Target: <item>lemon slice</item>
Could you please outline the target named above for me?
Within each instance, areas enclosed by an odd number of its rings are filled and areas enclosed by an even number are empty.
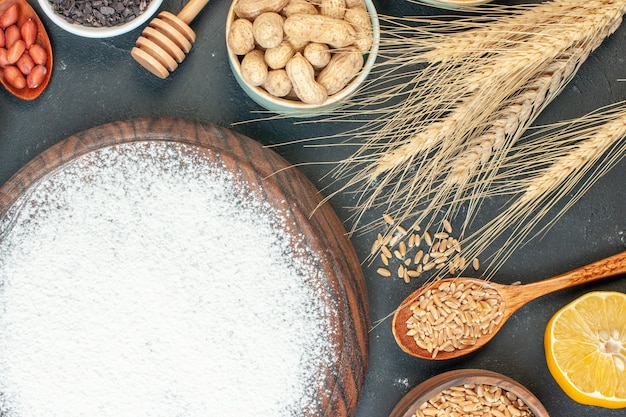
[[[571,302],[556,313],[548,323],[545,334],[545,350],[548,367],[555,380],[572,399],[583,404],[612,408],[626,407],[626,294],[617,292],[590,292]]]

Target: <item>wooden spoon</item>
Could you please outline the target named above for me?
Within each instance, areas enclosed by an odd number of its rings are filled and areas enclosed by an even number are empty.
[[[23,23],[30,19],[36,24],[37,30],[37,34],[35,44],[39,44],[43,48],[47,55],[46,63],[44,64],[46,71],[43,81],[35,88],[30,88],[27,86],[23,88],[17,88],[11,85],[5,78],[4,70],[0,70],[0,83],[13,95],[23,100],[33,100],[40,96],[47,86],[51,77],[52,72],[53,58],[50,39],[41,20],[35,11],[26,0],[0,0],[0,16],[12,5],[17,4],[19,11],[18,15],[17,26],[21,27]]]
[[[190,0],[177,16],[167,11],[160,12],[157,18],[154,18],[144,30],[138,39],[135,46],[130,53],[137,62],[153,74],[164,79],[177,68],[191,48],[196,36],[189,24],[210,0]]]
[[[441,360],[459,357],[470,353],[483,346],[493,338],[510,316],[527,303],[537,298],[555,291],[609,277],[626,273],[626,251],[546,280],[523,285],[505,285],[492,283],[481,279],[460,277],[441,280],[426,285],[409,295],[400,305],[393,316],[392,331],[397,343],[406,353],[419,358]],[[491,332],[478,337],[473,345],[447,352],[439,351],[433,359],[433,354],[417,345],[413,336],[406,335],[408,330],[406,322],[413,314],[410,305],[429,289],[438,287],[445,282],[454,282],[457,286],[463,282],[466,286],[473,284],[494,289],[498,292],[505,307],[502,319]]]

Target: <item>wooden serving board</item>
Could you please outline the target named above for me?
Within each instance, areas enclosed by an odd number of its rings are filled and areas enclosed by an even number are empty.
[[[323,371],[326,376],[325,387],[317,392],[318,398],[323,403],[324,416],[343,417],[353,416],[365,376],[368,354],[368,333],[370,322],[365,283],[358,258],[341,222],[328,204],[319,205],[321,200],[319,193],[300,171],[292,167],[277,154],[249,138],[219,126],[178,119],[156,118],[145,118],[106,124],[69,137],[40,154],[21,169],[0,188],[0,219],[5,215],[13,203],[31,187],[47,175],[75,159],[94,151],[119,144],[146,141],[166,141],[190,145],[199,150],[208,160],[222,165],[250,189],[257,191],[259,196],[273,207],[288,212],[286,229],[288,233],[298,234],[320,260],[321,276],[326,280],[323,284],[328,302],[336,312],[337,323],[333,323],[338,330],[329,336],[336,347],[336,362]]]

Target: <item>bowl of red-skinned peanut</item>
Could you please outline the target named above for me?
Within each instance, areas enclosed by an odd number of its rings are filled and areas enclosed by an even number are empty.
[[[0,2],[0,83],[10,93],[23,100],[34,100],[45,90],[51,77],[52,63],[52,52],[50,40],[39,17],[33,8],[24,0],[10,0]]]
[[[371,0],[313,1],[301,0],[233,0],[227,17],[226,35],[229,64],[238,83],[249,97],[267,110],[295,117],[307,117],[327,113],[341,105],[361,87],[375,63],[379,46],[380,32],[376,10]]]
[[[444,415],[449,416],[465,416],[538,417],[549,417],[548,412],[536,396],[520,383],[508,377],[493,371],[478,369],[462,369],[450,371],[434,376],[418,385],[410,391],[400,400],[391,413],[389,417],[419,417]]]

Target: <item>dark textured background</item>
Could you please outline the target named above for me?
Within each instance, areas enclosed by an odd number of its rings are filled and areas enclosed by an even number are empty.
[[[52,80],[43,95],[33,102],[24,102],[0,91],[0,185],[38,153],[72,134],[107,122],[146,116],[180,117],[229,127],[265,144],[275,144],[340,130],[343,126],[294,124],[291,119],[239,124],[234,123],[254,118],[250,111],[260,109],[240,89],[231,73],[226,58],[224,29],[229,0],[212,0],[192,24],[199,38],[184,63],[166,80],[158,79],[139,67],[128,55],[141,29],[120,37],[102,40],[81,38],[62,31],[43,18],[52,40],[55,60]],[[369,369],[356,417],[378,417],[387,415],[404,394],[426,378],[451,369],[477,367],[499,372],[519,381],[536,394],[553,416],[624,416],[624,410],[608,410],[580,405],[567,398],[547,371],[543,349],[543,334],[547,321],[562,306],[587,291],[608,289],[626,292],[624,276],[542,297],[522,308],[488,346],[464,358],[445,362],[423,361],[407,356],[395,345],[388,320],[371,331]],[[622,232],[626,232],[626,161],[622,161],[602,179],[544,235],[516,252],[494,278],[496,282],[530,282],[549,277],[626,249]],[[626,23],[593,53],[567,88],[543,113],[536,123],[547,123],[578,116],[604,105],[626,99],[626,82],[616,80],[626,78]],[[381,279],[372,268],[364,266],[368,286],[371,314],[374,321],[391,313],[400,301],[420,284],[417,280],[408,285],[399,280]],[[284,145],[275,149],[291,163],[326,161],[350,154],[348,149]],[[397,0],[374,1],[380,14],[409,15],[432,14],[434,9]],[[302,171],[321,189],[329,184],[323,176],[329,169],[328,165],[314,164],[301,167]],[[351,214],[343,207],[350,206],[352,196],[340,195],[330,202],[343,220]],[[364,259],[374,236],[359,235],[352,238],[357,252]],[[179,0],[166,0],[161,8],[177,14],[183,3]]]

